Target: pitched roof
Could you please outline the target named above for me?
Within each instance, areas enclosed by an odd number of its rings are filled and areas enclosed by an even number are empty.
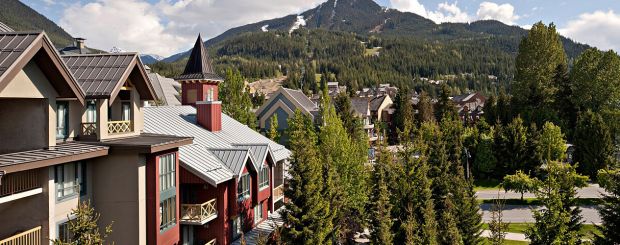
[[[113,101],[123,85],[125,81],[129,78],[137,88],[141,98],[145,100],[152,100],[156,99],[155,93],[137,53],[114,53],[112,54],[95,54],[73,55],[63,55],[62,57],[70,69],[88,98],[108,98]]]
[[[269,144],[265,143],[261,143],[263,144],[233,144],[234,146],[248,149],[252,152],[251,156],[255,165],[258,169],[262,168],[264,162],[270,150]]]
[[[48,78],[59,95],[63,98],[77,98],[80,102],[84,103],[84,95],[77,82],[65,64],[62,60],[47,36],[44,32],[0,32],[0,90],[4,89],[8,84],[27,63],[33,60]]]
[[[249,150],[252,158],[256,159],[261,158],[247,145],[260,144],[267,144],[272,151],[275,161],[283,160],[290,156],[290,151],[283,146],[272,141],[241,123],[222,113],[222,131],[212,132],[205,129],[196,123],[196,109],[191,106],[159,106],[157,107],[144,107],[144,132],[182,136],[194,136],[193,144],[179,147],[181,164],[190,171],[213,185],[232,179],[239,172],[235,172],[215,153],[211,149]]]
[[[40,149],[4,154],[0,154],[0,170],[8,172],[14,172],[37,168],[73,161],[77,161],[90,158],[106,155],[108,154],[108,147],[102,146],[92,145],[74,142],[70,142],[66,143],[58,144],[54,147],[49,149]]]
[[[228,168],[233,172],[236,177],[240,176],[241,172],[248,160],[251,160],[254,167],[256,164],[250,155],[250,150],[246,148],[221,148],[219,149],[211,149],[209,150],[218,157],[224,164]]]
[[[310,112],[314,111],[318,111],[318,106],[300,90],[296,90],[285,88],[283,88],[283,91],[287,93],[303,107],[306,111]]]
[[[381,105],[385,100],[388,96],[389,95],[380,95],[382,96],[377,96],[372,98],[370,101],[370,110],[373,111],[377,111]]]
[[[215,73],[213,68],[211,60],[205,47],[202,39],[200,33],[192,50],[187,63],[185,67],[184,72],[179,76],[174,79],[179,80],[204,80],[215,81],[220,82],[224,80]]]
[[[365,97],[354,97],[352,98],[351,99],[351,104],[353,111],[357,114],[363,115],[367,115],[369,112],[370,107],[369,98]]]
[[[1,22],[0,23],[0,32],[14,32],[14,30],[12,28],[5,24]]]
[[[180,86],[176,81],[170,78],[164,77],[156,73],[149,73],[148,75],[151,82],[153,86],[158,98],[166,105],[181,105],[179,92]]]

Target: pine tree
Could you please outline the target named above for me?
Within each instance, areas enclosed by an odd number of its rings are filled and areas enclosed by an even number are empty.
[[[104,239],[112,232],[112,224],[105,227],[105,230],[102,235],[99,229],[98,223],[100,216],[100,214],[96,212],[89,202],[91,201],[86,202],[86,201],[79,204],[77,208],[72,210],[70,216],[75,217],[69,219],[69,230],[72,235],[71,241],[64,241],[56,240],[52,241],[54,245],[67,245],[78,244],[101,245],[105,243]]]
[[[608,166],[613,150],[612,136],[609,128],[601,116],[591,111],[587,111],[582,113],[579,117],[574,135],[575,151],[574,157],[576,162],[580,162],[578,168],[580,172],[589,176],[594,177],[599,169],[603,169]]]
[[[508,228],[509,224],[503,221],[503,212],[505,201],[502,199],[500,199],[499,191],[496,200],[495,198],[491,209],[491,220],[488,225],[491,234],[489,238],[491,245],[503,245]]]
[[[289,187],[285,192],[290,201],[285,204],[286,208],[283,215],[285,226],[283,233],[284,239],[294,244],[329,244],[328,237],[333,227],[330,215],[330,201],[325,199],[323,195],[323,187],[322,166],[319,160],[318,151],[316,147],[317,139],[312,121],[297,110],[294,117],[289,120],[289,124],[290,148],[293,153],[291,157]]]
[[[428,122],[436,120],[435,119],[433,107],[430,97],[426,91],[422,91],[419,96],[419,100],[416,106],[418,111],[417,116],[416,114],[417,124],[419,125],[424,122]]]
[[[599,212],[603,223],[597,227],[601,234],[595,236],[594,243],[598,245],[616,245],[620,239],[620,171],[616,170],[601,170],[598,175],[599,181],[601,184],[609,194],[605,194],[602,199],[602,203]]]
[[[270,122],[268,134],[269,139],[273,140],[275,142],[279,142],[280,140],[280,134],[278,130],[279,126],[278,123],[278,119],[277,114],[275,114],[271,117]]]
[[[458,118],[458,113],[455,105],[451,98],[450,99],[451,94],[450,87],[444,83],[441,87],[439,98],[436,106],[437,108],[436,113],[436,117],[437,121],[441,122],[445,118],[453,119]]]
[[[400,140],[399,137],[402,137],[401,132],[405,130],[405,125],[414,120],[413,106],[409,97],[408,93],[410,92],[405,88],[398,91],[397,95],[395,96],[394,105],[395,110],[394,119],[391,130],[393,134],[392,137],[392,141],[397,142]]]
[[[245,124],[251,128],[256,128],[256,117],[252,111],[252,103],[250,95],[246,88],[244,79],[238,70],[234,71],[229,68],[226,71],[226,75],[225,82],[221,83],[220,93],[219,95],[222,102],[222,111],[236,120]]]
[[[379,149],[377,162],[375,165],[373,175],[373,185],[371,199],[371,208],[372,212],[370,228],[371,232],[371,237],[373,244],[392,244],[394,236],[392,232],[392,227],[393,223],[391,213],[392,209],[392,205],[390,201],[390,192],[389,194],[386,172],[389,164],[393,161],[391,153],[386,150],[384,146],[380,146]]]

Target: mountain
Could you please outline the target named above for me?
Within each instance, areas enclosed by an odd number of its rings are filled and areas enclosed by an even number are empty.
[[[140,57],[143,63],[148,65],[151,64],[158,62],[166,58],[158,55],[152,54],[141,54]]]
[[[50,38],[56,47],[60,48],[68,46],[73,43],[73,37],[60,27],[53,22],[18,0],[0,0],[0,22],[4,23],[16,31],[21,31],[44,30]]]
[[[233,28],[205,42],[208,47],[244,33],[259,32],[266,28],[269,32],[276,31],[290,31],[301,16],[305,22],[305,29],[320,29],[334,31],[350,32],[366,36],[374,35],[383,37],[398,36],[407,36],[429,41],[447,42],[464,40],[485,42],[489,40],[506,52],[517,53],[519,43],[522,37],[526,35],[528,31],[517,26],[510,26],[494,20],[485,20],[468,23],[447,23],[437,24],[430,20],[416,14],[381,7],[372,0],[329,0],[316,7],[297,15],[289,15],[284,17],[268,20]],[[563,38],[564,46],[569,57],[575,57],[589,46]],[[187,51],[163,59],[164,62],[172,62],[188,55]]]

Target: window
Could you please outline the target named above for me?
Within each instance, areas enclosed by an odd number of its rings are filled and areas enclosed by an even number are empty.
[[[131,109],[130,102],[122,102],[121,106],[122,108],[122,116],[121,120],[126,121],[132,120],[131,119]]]
[[[254,207],[254,223],[256,224],[263,220],[264,216],[263,215],[263,204],[262,202],[260,203]]]
[[[232,240],[234,240],[240,237],[242,232],[242,226],[243,226],[241,217],[245,217],[245,213],[242,212],[242,213],[233,220],[231,221],[232,225]]]
[[[241,200],[245,199],[250,197],[250,175],[246,173],[245,175],[241,176],[237,186],[238,199]]]
[[[67,138],[68,134],[68,103],[66,102],[61,101],[57,102],[57,130],[56,135],[57,139],[62,139]]]
[[[55,166],[55,171],[56,193],[57,193],[56,197],[58,201],[70,198],[79,195],[77,194],[84,195],[86,192],[86,180],[85,182],[86,171],[85,164],[79,162],[75,163],[69,163],[61,165]]]
[[[73,236],[69,228],[69,221],[62,223],[59,224],[57,229],[58,233],[58,237],[56,238],[62,242],[67,242],[65,243],[71,242]]]
[[[160,232],[166,231],[168,229],[176,225],[176,196],[172,196],[174,197],[168,198],[160,202]]]
[[[93,123],[97,122],[97,112],[96,101],[92,100],[91,100],[87,102],[86,113],[86,122],[89,123]]]
[[[176,225],[176,154],[174,153],[159,156],[159,173],[160,201],[160,231],[162,232]]]
[[[260,171],[259,178],[260,183],[259,184],[259,189],[263,189],[269,187],[270,180],[269,179],[269,167],[267,166],[263,166]]]
[[[195,89],[189,89],[187,90],[186,99],[187,103],[192,103],[192,104],[196,102],[197,100],[197,90]]]

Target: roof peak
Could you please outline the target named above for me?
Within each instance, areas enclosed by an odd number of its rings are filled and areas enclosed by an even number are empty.
[[[224,81],[220,77],[216,75],[212,66],[212,62],[205,47],[200,32],[194,46],[191,51],[188,61],[184,69],[184,71],[178,78],[178,80],[184,80],[190,78],[193,80],[201,80]]]

